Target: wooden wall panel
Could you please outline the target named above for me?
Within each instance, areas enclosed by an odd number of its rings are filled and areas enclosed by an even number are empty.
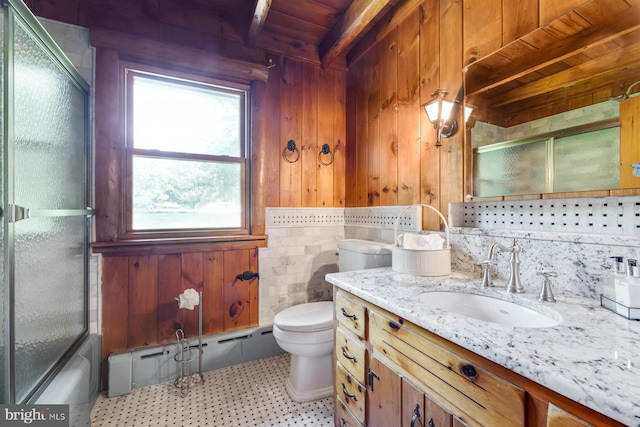
[[[368,94],[367,99],[367,129],[366,133],[367,173],[367,206],[379,206],[381,189],[380,182],[380,135],[379,131],[380,105],[380,86],[379,73],[380,47],[378,43],[365,57],[365,92]]]
[[[232,252],[226,251],[223,256],[224,270],[223,276],[224,278],[224,317],[223,322],[224,326],[224,330],[232,330],[252,326],[252,321],[257,319],[257,279],[247,280],[239,280],[237,277],[238,274],[248,270],[252,265],[257,268],[257,262],[254,264],[252,260],[256,256],[257,249],[253,250],[237,250]],[[251,313],[255,310],[255,314]]]
[[[484,57],[502,47],[502,0],[464,0],[464,25],[465,43],[463,48],[465,65]],[[459,51],[449,51],[452,56]]]
[[[107,386],[107,359],[110,353],[128,349],[128,257],[103,257],[102,288],[102,369],[103,387]]]
[[[463,35],[459,30],[462,26],[463,11],[461,3],[456,0],[440,0],[440,86],[448,90],[450,99],[462,100],[464,95],[462,67],[462,55],[452,55],[451,52],[461,52],[463,48]],[[440,175],[440,209],[446,217],[449,203],[464,200],[463,174],[464,168],[464,132],[459,131],[450,138],[443,138],[440,154],[441,158]],[[456,120],[460,127],[464,127],[464,121],[460,110]]]
[[[318,187],[318,171],[316,154],[319,148],[319,132],[321,132],[318,126],[319,118],[319,113],[324,114],[325,110],[319,110],[319,71],[318,67],[308,63],[302,64],[302,102],[301,109],[302,131],[301,148],[303,155],[301,156],[302,166],[302,207],[313,207],[317,206]]]
[[[349,145],[350,150],[355,151],[356,155],[356,168],[351,171],[356,177],[357,189],[356,206],[368,206],[369,200],[368,196],[369,192],[368,167],[368,157],[367,153],[368,149],[368,110],[369,106],[368,99],[368,94],[366,86],[366,75],[369,64],[366,58],[351,67],[359,71],[353,75],[353,79],[356,80],[356,85],[357,91],[354,95],[357,101],[355,122],[356,126],[356,135],[355,144]]]
[[[398,116],[397,122],[398,142],[398,152],[397,157],[402,163],[398,168],[398,205],[408,205],[420,203],[420,150],[421,146],[419,137],[421,108],[420,103],[420,64],[419,60],[420,36],[419,14],[417,10],[398,28]]]
[[[183,327],[183,321],[180,316],[182,314],[178,307],[175,298],[182,293],[182,266],[180,254],[168,254],[164,255],[159,255],[158,264],[158,342],[170,341],[176,338],[175,333],[176,329]]]
[[[419,54],[421,87],[420,92],[420,105],[424,105],[431,101],[433,92],[441,88],[440,79],[440,1],[425,1],[419,14],[420,18],[420,50]],[[436,132],[422,107],[420,113],[421,161],[420,168],[418,172],[421,180],[420,187],[420,201],[440,210],[440,148],[436,147]],[[430,213],[423,222],[424,229],[439,230],[438,220]]]
[[[188,289],[194,289],[199,292],[203,290],[203,300],[205,295],[204,290],[204,271],[203,267],[204,261],[204,255],[201,251],[194,253],[185,253],[181,254],[181,293]],[[184,331],[186,336],[193,336],[198,334],[198,310],[180,309],[179,314],[180,322]]]
[[[346,207],[346,148],[347,144],[346,129],[346,73],[342,72],[334,72],[334,97],[333,101],[334,115],[334,121],[333,126],[334,132],[333,139],[335,143],[334,148],[333,179],[333,207]]]
[[[224,331],[224,251],[204,252],[204,265],[203,302],[202,306],[203,314],[208,313],[203,318],[203,333],[209,334]]]
[[[334,176],[333,174],[335,163],[328,165],[323,165],[320,160],[328,164],[331,160],[330,155],[323,155],[319,158],[319,152],[324,144],[328,144],[331,151],[335,157],[334,122],[335,84],[334,71],[330,69],[320,69],[319,76],[318,107],[319,114],[318,121],[318,139],[317,150],[310,154],[314,156],[318,182],[317,185],[318,190],[317,201],[317,206],[325,206],[329,207],[333,206]]]
[[[353,207],[357,206],[357,202],[358,188],[356,171],[358,167],[357,151],[350,147],[357,147],[358,128],[357,124],[358,116],[358,103],[359,85],[356,77],[358,68],[355,64],[348,72],[346,76],[346,85],[344,95],[346,99],[345,121],[348,116],[350,119],[346,121],[345,127],[346,131],[345,136],[347,141],[349,141],[349,146],[344,145],[345,167],[345,175],[344,179],[345,187],[345,207]]]
[[[398,199],[398,142],[397,137],[398,133],[397,122],[398,101],[397,97],[398,89],[398,65],[397,28],[388,34],[380,43],[380,74],[379,78],[380,86],[380,116],[379,123],[380,139],[379,143],[380,149],[380,206],[397,205]]]
[[[300,157],[307,154],[301,148],[301,140],[302,130],[301,117],[302,95],[302,66],[300,62],[284,58],[282,62],[281,97],[281,111],[280,140],[283,147],[289,139],[295,141]],[[294,206],[298,207],[302,205],[302,161],[288,162],[282,159],[280,169],[280,206]],[[292,159],[297,158],[292,153]]]
[[[235,277],[245,271],[258,271],[258,249],[253,247],[246,249],[171,253],[167,254],[104,256],[102,293],[103,307],[103,344],[104,388],[106,384],[107,357],[112,353],[175,340],[175,331],[182,327],[187,337],[195,337],[198,333],[198,310],[179,309],[176,297],[190,287],[202,292],[203,335],[236,329],[258,326],[258,279],[242,282]]]
[[[538,0],[503,0],[503,39],[502,44],[506,45],[538,28],[539,24],[539,15]]]
[[[129,274],[128,311],[129,322],[128,329],[128,348],[135,348],[156,343],[158,339],[158,289],[157,285],[158,275],[158,256],[154,255],[129,257],[128,268]]]

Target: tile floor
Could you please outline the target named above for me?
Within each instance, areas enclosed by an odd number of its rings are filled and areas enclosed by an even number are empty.
[[[160,426],[263,427],[279,426],[312,427],[333,425],[333,401],[331,397],[307,403],[292,402],[284,387],[289,369],[289,355],[284,353],[279,355],[204,373],[204,383],[193,386],[186,397],[182,398],[172,382],[164,383],[134,390],[130,394],[108,399],[104,393],[99,396],[91,412],[91,427]]]

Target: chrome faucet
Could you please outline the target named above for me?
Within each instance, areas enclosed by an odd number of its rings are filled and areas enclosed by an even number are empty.
[[[520,247],[515,239],[512,246],[508,247],[498,242],[492,244],[490,249],[483,276],[483,281],[482,286],[491,286],[492,282],[489,270],[489,265],[495,261],[495,253],[497,249],[511,253],[510,262],[510,277],[506,288],[508,292],[516,293],[520,293],[524,292],[524,288],[520,281],[519,270],[520,261],[519,259]]]

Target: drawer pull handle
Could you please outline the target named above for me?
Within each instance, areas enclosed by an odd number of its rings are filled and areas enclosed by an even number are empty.
[[[347,359],[354,362],[355,363],[357,363],[357,360],[355,356],[349,356],[347,352],[346,351],[345,347],[341,347],[342,353],[343,356]]]
[[[340,309],[344,317],[346,317],[352,319],[353,321],[357,321],[357,316],[354,314],[351,315],[347,314],[347,313],[344,307]]]
[[[350,398],[354,400],[355,401],[357,401],[357,399],[356,395],[350,394],[347,391],[346,386],[343,382],[342,384],[341,382],[343,390],[343,394],[348,398]]]
[[[398,331],[400,329],[400,325],[397,323],[391,321],[390,320],[389,325],[394,331]]]
[[[465,376],[470,377],[474,377],[477,375],[477,371],[475,369],[472,365],[465,365],[462,367],[462,371]]]
[[[420,417],[419,406],[418,403],[414,409],[414,414],[412,418],[410,423],[410,427],[415,427],[415,423]]]
[[[430,418],[428,424],[429,427],[435,427],[435,425],[432,418]]]
[[[341,418],[341,422],[340,427],[348,427],[346,420],[343,418]]]

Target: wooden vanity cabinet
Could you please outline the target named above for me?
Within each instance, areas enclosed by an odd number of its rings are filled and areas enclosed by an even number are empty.
[[[334,422],[336,426],[361,427],[365,425],[366,396],[366,375],[368,367],[368,351],[366,346],[367,330],[367,309],[364,304],[342,293],[338,293],[335,298],[334,308],[337,326],[335,333],[335,348],[334,353],[336,361],[335,378],[335,409]]]
[[[336,426],[352,426],[355,421],[357,427],[546,427],[614,427],[622,424],[553,392],[505,368],[500,366],[342,290],[335,292],[336,330],[336,376],[348,374],[353,382],[364,388],[365,392],[358,399],[360,406],[355,407],[344,401],[342,382],[336,381]],[[357,364],[350,359],[356,355]]]

